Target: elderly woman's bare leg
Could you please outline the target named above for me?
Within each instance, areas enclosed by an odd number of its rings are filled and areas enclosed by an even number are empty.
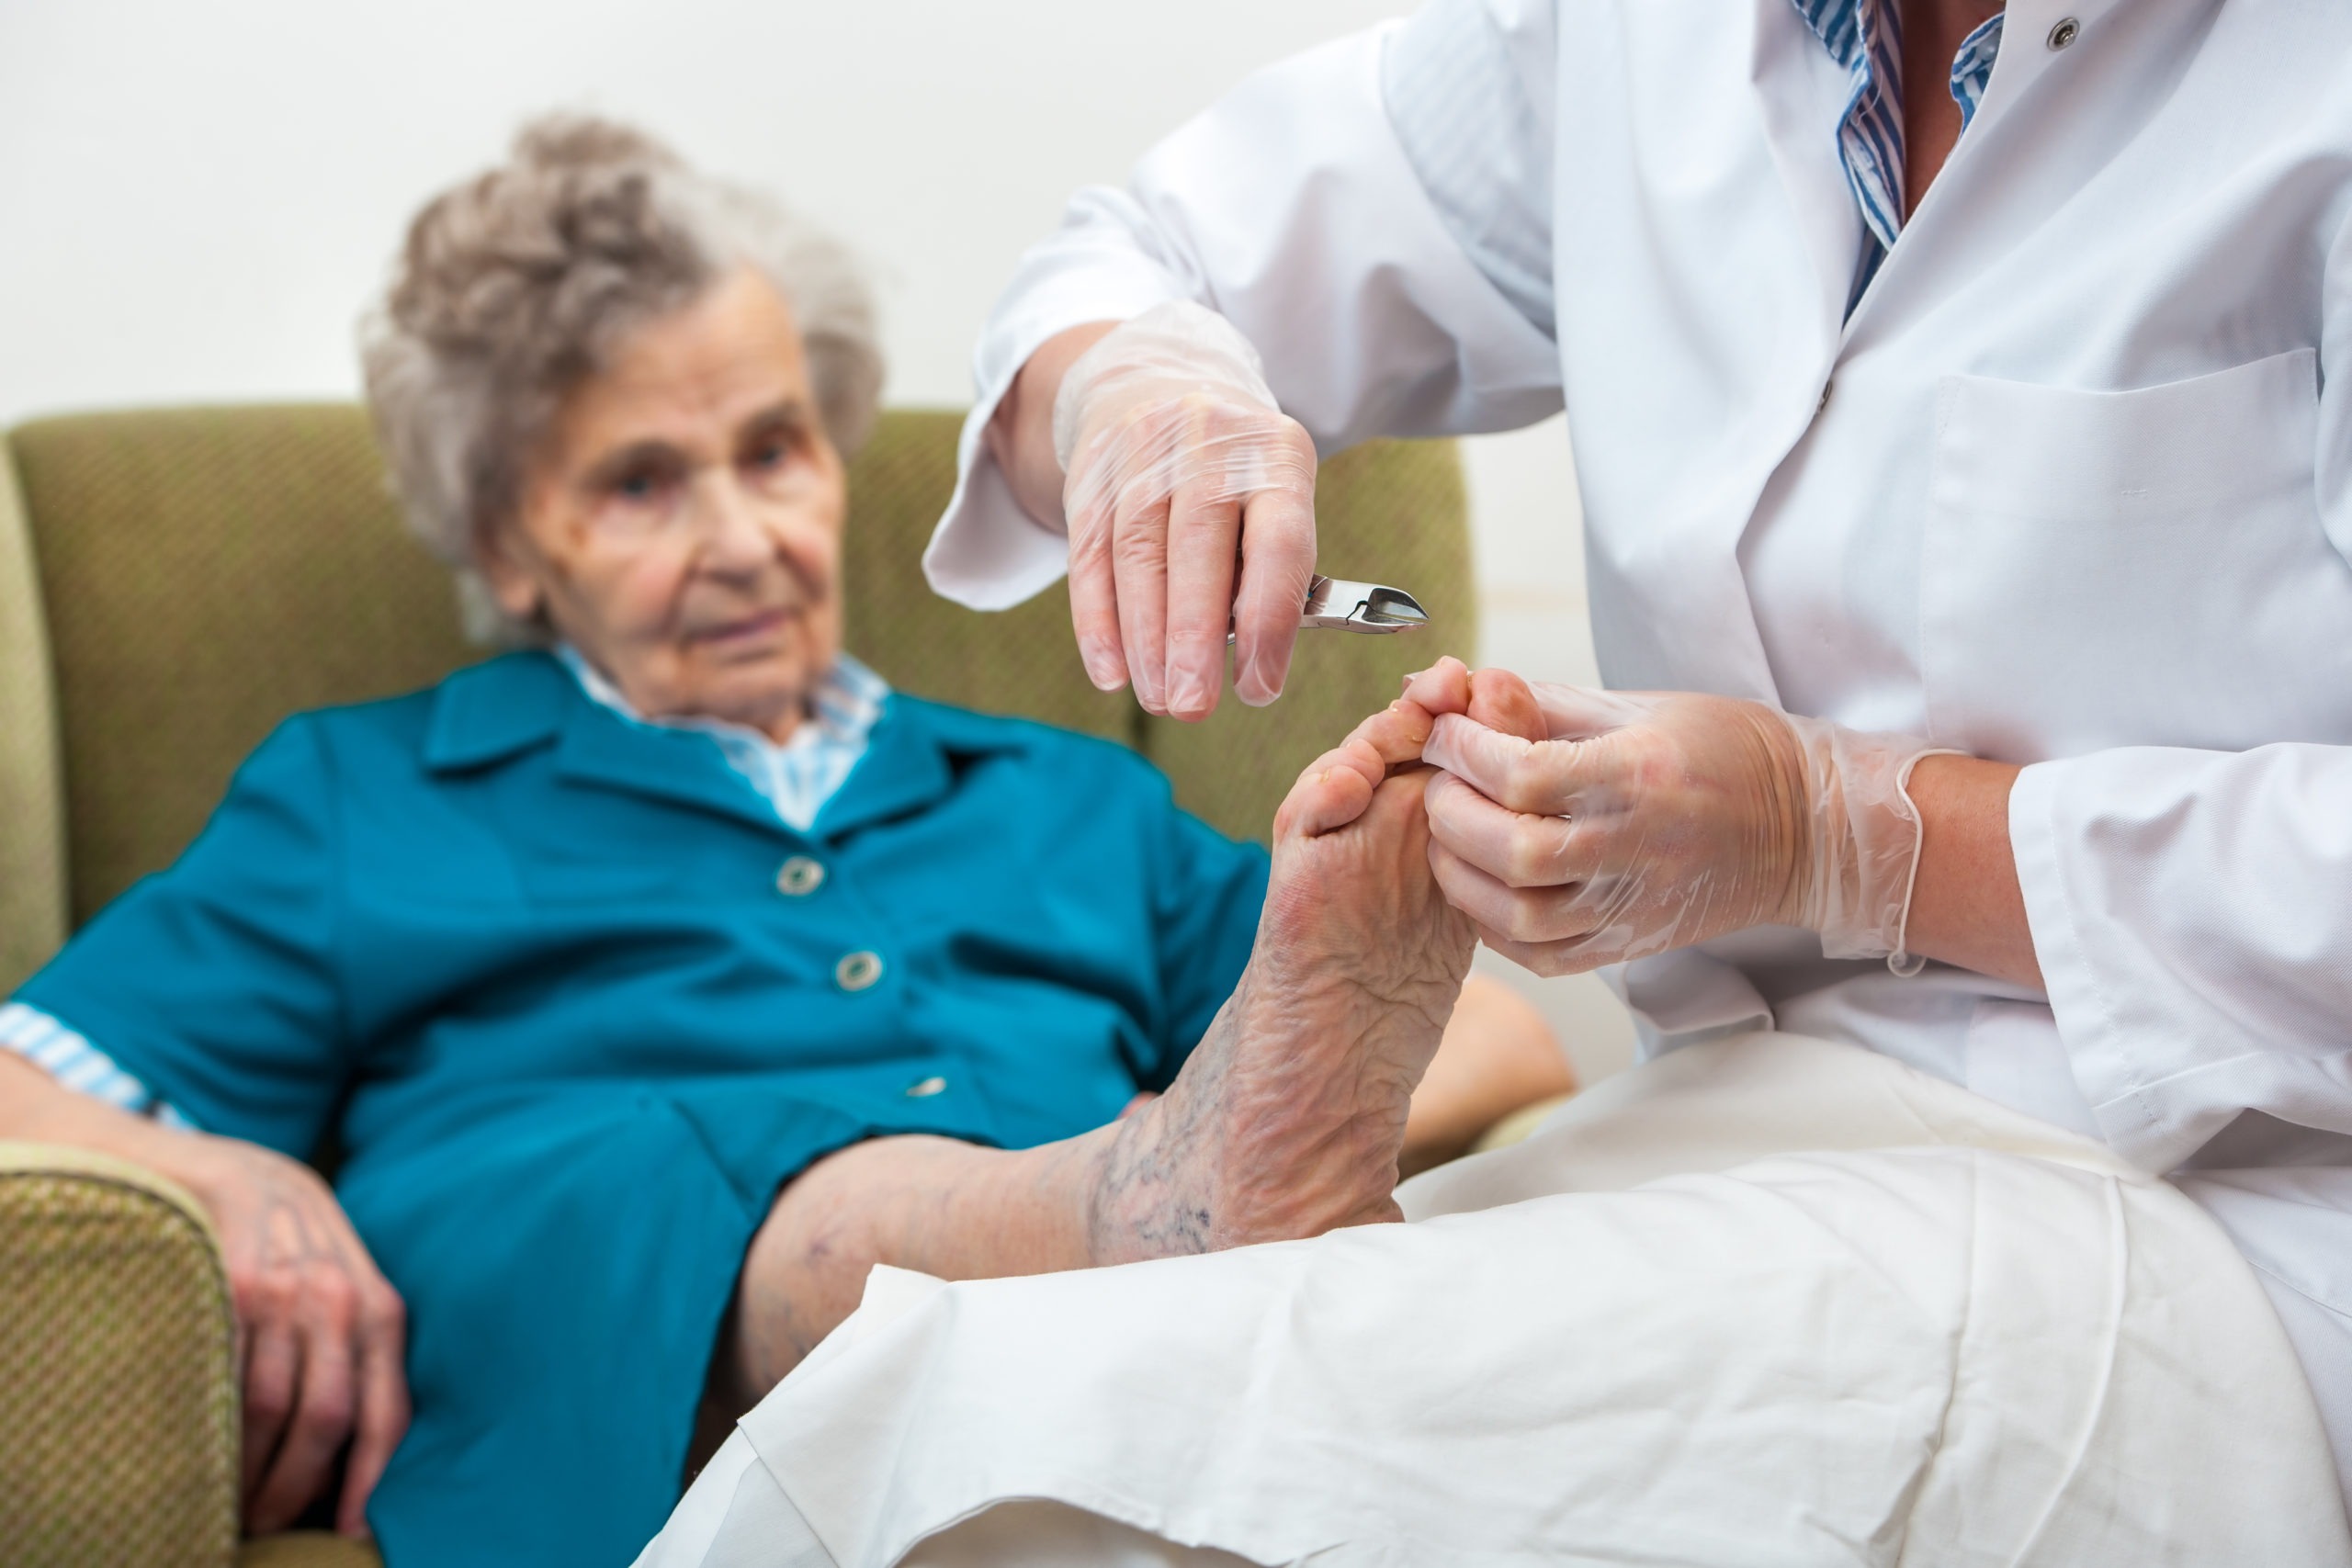
[[[1085,1267],[1087,1195],[1099,1175],[1113,1128],[1020,1152],[991,1149],[936,1136],[895,1136],[855,1144],[814,1164],[783,1190],[752,1239],[714,1359],[688,1467],[696,1468],[723,1438],[735,1417],[756,1403],[855,1308],[873,1266],[885,1263],[955,1279],[994,1278]]]
[[[723,1434],[724,1421],[761,1397],[855,1307],[871,1267],[883,1262],[955,1280],[1036,1273],[1319,1234],[1336,1226],[1398,1218],[1392,1194],[1413,1089],[1436,1050],[1466,973],[1473,943],[1468,925],[1442,902],[1430,874],[1417,759],[1432,720],[1419,705],[1403,701],[1372,718],[1306,772],[1277,816],[1272,877],[1256,947],[1240,983],[1170,1091],[1118,1122],[1075,1139],[1023,1151],[992,1150],[926,1136],[861,1143],[816,1164],[784,1190],[749,1250],[729,1326],[714,1360],[706,1430]]]

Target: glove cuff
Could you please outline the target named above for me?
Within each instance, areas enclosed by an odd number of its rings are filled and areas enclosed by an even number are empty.
[[[1821,935],[1825,955],[1831,958],[1885,958],[1896,975],[1917,975],[1925,962],[1906,951],[1905,937],[1921,844],[1921,818],[1906,790],[1911,772],[1927,756],[1962,754],[1913,737],[1862,734],[1817,719],[1783,715],[1796,737],[1804,761],[1811,853],[1803,922]]]

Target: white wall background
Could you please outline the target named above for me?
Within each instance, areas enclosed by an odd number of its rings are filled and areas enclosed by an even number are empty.
[[[774,189],[866,254],[881,282],[894,402],[954,405],[968,400],[967,353],[978,324],[1023,245],[1048,228],[1075,185],[1114,180],[1156,137],[1259,64],[1408,8],[1401,0],[1030,0],[1019,5],[963,0],[0,0],[0,424],[45,412],[149,403],[355,395],[355,320],[381,280],[406,217],[435,190],[495,159],[519,119],[547,107],[593,108],[638,121],[707,168]],[[1541,678],[1591,680],[1577,515],[1566,439],[1557,420],[1539,430],[1468,444],[1489,660]],[[1623,1061],[1631,1036],[1622,1010],[1593,980],[1537,983],[1498,964],[1542,1002],[1590,1077]]]

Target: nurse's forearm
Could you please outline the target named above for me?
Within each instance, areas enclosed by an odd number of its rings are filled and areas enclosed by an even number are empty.
[[[989,450],[1024,511],[1037,522],[1057,532],[1065,530],[1063,502],[1064,473],[1056,457],[1052,427],[1054,405],[1066,370],[1089,348],[1118,323],[1106,321],[1070,328],[1046,341],[1029,358],[1001,401],[985,433]]]
[[[1907,927],[1907,947],[1915,953],[2040,989],[2043,983],[2030,932],[2008,830],[2008,798],[2020,767],[1948,754],[1922,759],[1910,777],[1909,792],[1923,821],[1921,850]]]

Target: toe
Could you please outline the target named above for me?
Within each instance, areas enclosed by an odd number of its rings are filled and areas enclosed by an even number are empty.
[[[1487,728],[1532,741],[1548,739],[1547,724],[1532,691],[1524,680],[1510,671],[1489,668],[1468,677],[1469,697],[1465,710],[1469,717]]]
[[[1360,745],[1368,748],[1385,769],[1419,761],[1436,720],[1433,713],[1408,697],[1403,697],[1361,722],[1342,744],[1342,750]]]
[[[1304,772],[1276,815],[1275,836],[1317,836],[1354,821],[1370,803],[1374,794],[1393,771],[1419,762],[1437,719],[1430,712],[1409,698],[1401,698],[1362,722],[1340,746],[1321,755]]]
[[[1406,678],[1404,696],[1431,714],[1462,713],[1469,710],[1472,698],[1473,678],[1469,670],[1462,661],[1450,656],[1441,659],[1436,665]]]
[[[1297,838],[1312,838],[1326,834],[1354,821],[1371,803],[1385,767],[1367,746],[1352,741],[1317,758],[1300,776],[1276,813],[1272,832],[1277,842]]]

